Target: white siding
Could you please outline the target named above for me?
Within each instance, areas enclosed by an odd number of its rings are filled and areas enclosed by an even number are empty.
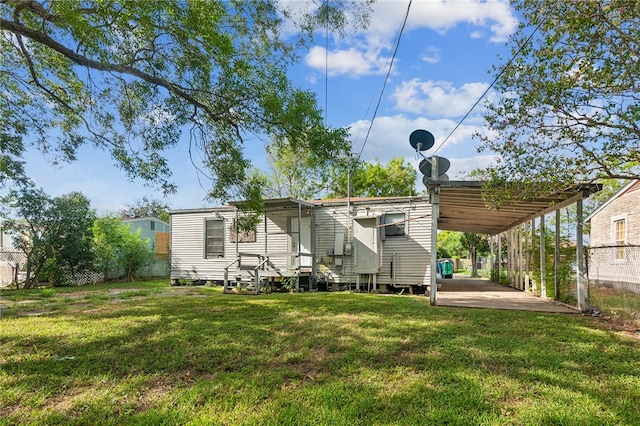
[[[396,256],[396,268],[395,285],[402,286],[420,284],[429,284],[430,274],[430,249],[431,205],[425,201],[410,202],[405,201],[353,206],[352,211],[357,217],[366,216],[377,216],[387,213],[405,212],[406,221],[405,236],[387,237],[380,245],[380,269],[376,283],[389,285],[394,283],[391,273],[391,264],[394,252]],[[338,206],[325,206],[315,209],[316,227],[316,257],[318,264],[317,271],[327,271],[333,281],[339,283],[354,283],[356,279],[353,262],[354,258],[353,254],[342,256],[343,262],[342,267],[335,265],[335,260],[338,256],[332,257],[327,255],[327,250],[334,248],[335,234],[342,233],[346,236],[345,241],[353,246],[351,230],[347,230],[348,215],[346,204]],[[366,280],[368,276],[364,275],[361,279]]]
[[[378,285],[389,285],[394,283],[398,286],[429,284],[430,270],[431,205],[424,199],[398,199],[352,203],[350,216],[345,203],[321,205],[311,208],[311,245],[314,256],[314,269],[328,277],[331,283],[356,283],[356,277],[354,265],[352,228],[347,226],[354,216],[378,216],[388,213],[406,213],[405,235],[388,237],[381,242],[379,252],[380,267],[377,279]],[[291,238],[288,231],[290,217],[298,217],[298,209],[281,210],[268,212],[257,228],[256,241],[247,243],[230,242],[229,230],[236,213],[233,207],[171,212],[171,279],[223,280],[224,267],[235,259],[239,252],[243,254],[242,260],[246,268],[257,263],[257,257],[253,258],[246,254],[267,255],[279,270],[288,271],[293,269],[291,254],[296,249],[291,247]],[[218,216],[225,218],[225,253],[223,258],[204,259],[204,219]],[[330,252],[335,248],[337,234],[342,235],[345,246],[351,246],[351,255],[346,250],[344,256],[331,256]],[[391,263],[395,252],[395,278],[391,277]],[[361,282],[366,283],[369,277],[363,274]],[[230,270],[230,277],[237,272],[235,267]],[[306,207],[303,214],[307,214]]]
[[[235,210],[228,209],[215,209],[198,211],[174,212],[171,217],[171,269],[170,278],[175,279],[179,278],[196,279],[222,279],[225,265],[231,262],[236,256],[235,243],[229,243],[228,227],[234,222]],[[208,259],[204,257],[204,221],[208,218],[215,218],[220,216],[224,218],[225,228],[224,258]]]

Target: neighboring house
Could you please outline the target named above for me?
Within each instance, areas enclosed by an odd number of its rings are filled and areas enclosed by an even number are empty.
[[[122,222],[130,225],[131,232],[134,233],[140,228],[141,238],[149,240],[150,248],[156,253],[156,262],[150,266],[149,270],[146,272],[147,276],[167,276],[169,271],[169,266],[168,262],[169,256],[170,225],[167,223],[155,217],[136,217],[132,218],[123,218]]]
[[[290,198],[265,200],[265,213],[254,232],[237,234],[234,230],[234,223],[241,213],[238,207],[241,203],[220,207],[171,211],[171,281],[176,284],[180,280],[193,280],[222,283],[227,279],[229,285],[244,283],[260,286],[270,284],[277,287],[287,280],[295,280],[295,287],[310,290],[326,287],[330,289],[350,288],[364,290],[426,287],[430,282],[431,206],[426,197],[395,197],[391,198],[362,198],[304,201]]]
[[[603,204],[584,220],[591,223],[590,240],[591,245],[588,271],[589,279],[616,287],[628,289],[640,293],[640,180],[635,180],[630,182]]]
[[[26,256],[14,247],[12,236],[1,227],[0,228],[0,287],[3,287],[24,279],[24,273],[23,268],[26,262]]]

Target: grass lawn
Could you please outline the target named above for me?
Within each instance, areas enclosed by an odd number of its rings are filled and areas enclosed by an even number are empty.
[[[169,287],[165,281],[103,286],[0,292],[0,424],[148,424],[373,425],[377,424],[542,425],[640,425],[640,340],[602,328],[590,317],[510,311],[430,307],[426,297],[333,293],[274,294],[257,296],[223,295],[220,288],[196,287]]]

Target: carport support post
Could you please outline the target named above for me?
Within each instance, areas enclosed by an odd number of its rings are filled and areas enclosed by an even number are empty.
[[[582,200],[578,200],[576,203],[576,219],[577,223],[576,228],[576,252],[577,274],[577,293],[578,307],[581,312],[586,312],[587,308],[586,303],[586,282],[584,272],[583,234],[583,207]]]
[[[435,186],[430,191],[432,206],[431,239],[431,261],[430,284],[430,305],[434,307],[437,303],[437,234],[439,211],[439,187]],[[432,163],[432,173],[431,178],[433,181],[437,181],[439,175],[438,168],[437,157],[433,156],[431,159]]]
[[[554,298],[559,301],[560,297],[560,281],[559,277],[560,261],[560,232],[561,228],[560,223],[561,218],[560,209],[556,209],[555,232],[555,242],[554,265]]]
[[[531,263],[531,270],[532,276],[535,272],[534,258],[535,246],[535,228],[536,230],[535,223],[535,219],[531,219],[531,251],[530,255]],[[534,278],[534,280],[532,280],[532,286],[531,290],[532,294],[537,292],[537,282]]]
[[[498,234],[498,246],[497,250],[498,266],[498,283],[502,283],[502,279],[501,281],[502,275],[502,242],[501,237],[502,239],[502,233]]]
[[[530,237],[529,227],[530,227],[528,222],[524,223],[525,234],[524,239],[525,237],[525,268],[524,287],[524,291],[530,291],[530,273],[531,275],[530,269],[531,265],[530,264],[530,243],[529,243],[531,236]]]
[[[540,281],[541,287],[540,289],[542,297],[546,297],[546,268],[545,237],[545,214],[540,217]]]
[[[523,289],[524,274],[523,263],[523,228],[524,224],[520,224],[518,227],[518,242],[519,246],[518,253],[518,262],[519,270],[518,287],[519,289]]]

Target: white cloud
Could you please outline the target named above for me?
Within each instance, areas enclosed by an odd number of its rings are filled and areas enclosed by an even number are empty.
[[[326,67],[329,76],[344,75],[348,75],[354,77],[382,74],[386,73],[387,68],[386,63],[387,59],[381,55],[381,48],[365,50],[359,50],[354,47],[342,50],[335,50],[327,53],[324,47],[315,46],[310,50],[305,59],[308,66],[324,73]]]
[[[463,180],[468,179],[468,174],[475,169],[483,169],[488,167],[496,162],[496,157],[492,155],[478,155],[480,156],[471,157],[449,158],[451,166],[447,174],[451,180]]]
[[[305,60],[308,66],[324,73],[327,66],[330,76],[348,75],[354,78],[364,75],[381,74],[386,72],[386,65],[392,50],[392,41],[397,35],[405,15],[408,3],[396,0],[381,0],[373,4],[373,11],[369,27],[346,40],[333,40],[342,45],[329,52],[327,59],[325,48],[317,46],[311,49]],[[500,0],[483,1],[479,0],[453,1],[440,0],[413,2],[404,31],[427,29],[436,31],[442,34],[459,24],[465,23],[473,26],[469,36],[473,38],[481,38],[486,32],[492,42],[504,42],[517,28],[517,20],[513,14],[508,1]],[[429,49],[421,58],[428,63],[437,63],[439,59],[439,51]]]
[[[422,61],[432,64],[437,64],[440,60],[440,49],[439,49],[435,47],[430,47],[428,48],[427,48],[425,53],[421,56]]]
[[[413,79],[399,84],[391,96],[395,102],[395,108],[400,111],[440,117],[460,117],[467,113],[488,87],[488,83],[477,82],[464,84],[458,88],[449,82],[420,81],[419,79]]]
[[[504,42],[515,30],[517,26],[517,20],[512,11],[509,2],[504,0],[460,0],[454,1],[440,0],[434,1],[418,1],[412,3],[406,27],[407,30],[422,28],[428,28],[443,33],[459,24],[464,23],[487,29],[491,32],[490,38],[491,42]],[[380,0],[373,5],[374,11],[368,32],[389,36],[395,34],[406,12],[408,1],[401,2],[396,0]],[[476,27],[473,32],[478,32]]]
[[[435,143],[433,148],[424,152],[427,155],[431,155],[436,148],[445,140],[457,123],[449,119],[442,119],[430,120],[422,117],[413,119],[401,114],[393,116],[388,116],[376,118],[363,150],[363,146],[370,122],[366,120],[360,120],[350,125],[354,153],[358,154],[362,151],[362,160],[369,161],[377,159],[384,163],[395,157],[411,157],[416,155],[414,150],[409,143],[409,136],[416,129],[426,129],[434,135]],[[437,154],[441,156],[443,152],[447,155],[465,157],[475,155],[477,143],[472,137],[476,132],[482,133],[485,131],[481,124],[467,123],[460,126],[449,138]]]

